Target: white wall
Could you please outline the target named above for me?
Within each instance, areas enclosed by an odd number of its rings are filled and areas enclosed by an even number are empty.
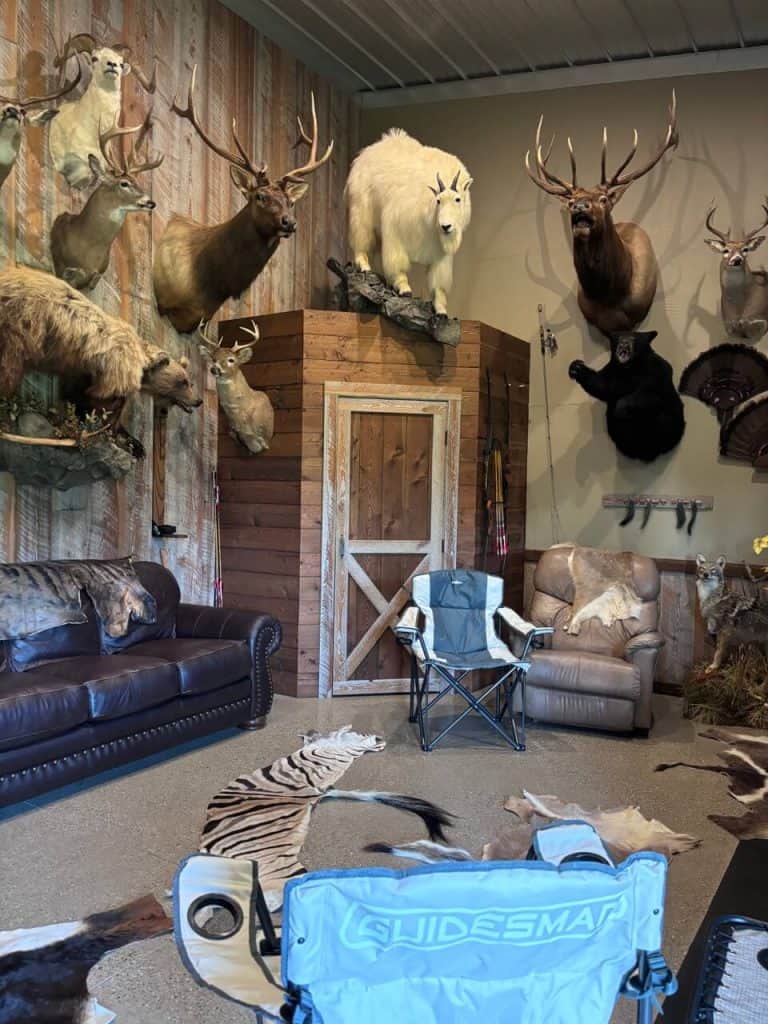
[[[719,258],[704,243],[704,219],[711,200],[718,202],[718,226],[756,227],[768,184],[768,72],[758,71],[583,88],[363,112],[362,139],[368,143],[393,124],[407,129],[423,141],[458,153],[473,174],[473,221],[456,262],[456,280],[450,303],[452,314],[485,321],[532,342],[532,383],[528,478],[527,547],[538,548],[552,544],[551,502],[545,443],[542,367],[538,346],[537,303],[542,302],[560,343],[560,353],[548,363],[555,471],[562,539],[660,556],[686,558],[697,551],[724,552],[734,562],[750,557],[752,537],[768,532],[768,473],[757,474],[748,466],[719,460],[717,419],[701,403],[685,397],[687,431],[678,449],[648,466],[620,456],[605,432],[604,408],[567,377],[569,361],[580,357],[597,369],[606,361],[607,340],[588,326],[578,310],[569,229],[559,201],[540,192],[525,175],[523,157],[532,142],[539,113],[545,114],[545,130],[558,132],[551,164],[556,171],[567,172],[566,135],[573,136],[581,182],[592,184],[598,180],[602,123],[609,128],[609,160],[617,164],[629,148],[633,126],[641,132],[638,159],[642,161],[663,136],[672,84],[677,90],[681,142],[677,151],[649,176],[631,187],[616,209],[616,219],[638,220],[650,234],[660,265],[659,291],[644,326],[660,332],[653,347],[673,365],[676,381],[683,367],[701,351],[725,339],[719,315]],[[602,494],[615,491],[714,495],[715,511],[700,514],[692,539],[675,530],[675,512],[655,512],[643,532],[636,523],[619,529],[620,512],[601,509]],[[755,266],[768,259],[768,243],[755,254]],[[768,353],[768,338],[759,346]]]

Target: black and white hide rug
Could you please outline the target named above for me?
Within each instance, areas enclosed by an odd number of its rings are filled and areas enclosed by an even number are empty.
[[[108,1024],[116,1019],[114,1014],[98,1004],[88,989],[88,973],[106,954],[132,942],[157,936],[172,930],[172,922],[154,897],[148,895],[115,909],[90,915],[83,920],[0,932],[0,1024]]]

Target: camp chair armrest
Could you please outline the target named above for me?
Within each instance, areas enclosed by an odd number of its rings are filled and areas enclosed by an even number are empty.
[[[540,627],[524,619],[512,609],[502,606],[497,611],[498,615],[510,628],[514,632],[524,639],[524,645],[522,651],[516,653],[518,657],[523,658],[527,656],[531,646],[540,646],[541,638],[552,635],[555,630],[551,627]]]
[[[417,606],[411,605],[405,609],[404,613],[398,622],[394,625],[393,630],[395,637],[400,644],[407,647],[413,648],[418,641],[424,651],[425,647],[422,631],[419,625],[420,610]]]

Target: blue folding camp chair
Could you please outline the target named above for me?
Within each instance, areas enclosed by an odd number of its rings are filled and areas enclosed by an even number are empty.
[[[473,710],[477,713],[517,751],[525,750],[525,682],[530,663],[528,658],[532,648],[553,631],[551,627],[539,628],[524,620],[512,610],[503,606],[503,579],[474,570],[452,569],[418,575],[413,578],[411,591],[414,605],[407,608],[394,630],[397,639],[411,650],[410,722],[418,722],[422,750],[429,752]],[[450,693],[458,694],[468,705],[435,736],[430,732],[430,711]],[[479,670],[489,679],[478,693],[472,693],[465,683],[466,676]],[[517,650],[513,651],[497,634],[496,615],[511,629]],[[440,684],[437,694],[430,697],[430,686],[435,676]],[[518,690],[519,720],[515,720],[513,704]],[[496,706],[490,710],[485,703],[492,697]]]
[[[636,1000],[638,1024],[651,1024],[657,994],[674,992],[677,983],[660,953],[667,860],[659,854],[638,852],[616,867],[610,864],[592,827],[582,822],[565,822],[537,832],[533,860],[514,862],[463,862],[400,870],[375,868],[313,872],[291,881],[286,886],[281,938],[272,932],[252,862],[196,854],[181,864],[174,886],[177,941],[184,961],[198,981],[256,1010],[257,1021],[291,1021],[295,1024],[463,1024],[608,1024],[619,993]]]

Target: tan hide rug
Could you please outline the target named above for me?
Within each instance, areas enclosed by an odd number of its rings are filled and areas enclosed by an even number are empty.
[[[566,803],[551,795],[537,796],[523,790],[523,798],[511,796],[503,806],[520,820],[517,824],[506,827],[489,843],[483,847],[483,860],[513,860],[525,858],[531,845],[533,834],[538,828],[559,820],[584,820],[594,827],[614,860],[618,863],[632,853],[642,850],[658,852],[668,857],[694,849],[701,841],[689,835],[676,833],[660,822],[646,819],[635,806],[604,810],[587,810],[575,803]]]
[[[707,818],[740,840],[768,839],[768,734],[735,729],[712,727],[699,734],[703,737],[728,744],[727,748],[719,751],[717,756],[724,764],[706,765],[696,765],[683,762],[659,764],[655,771],[663,771],[677,767],[722,774],[730,779],[728,793],[748,809],[746,814],[739,816],[711,814]]]
[[[582,624],[591,618],[599,618],[604,626],[610,627],[618,620],[638,618],[643,604],[633,585],[633,556],[631,552],[611,552],[597,549],[574,546],[568,558],[569,569],[574,585],[574,597],[570,620],[564,631],[572,635],[579,635]]]

